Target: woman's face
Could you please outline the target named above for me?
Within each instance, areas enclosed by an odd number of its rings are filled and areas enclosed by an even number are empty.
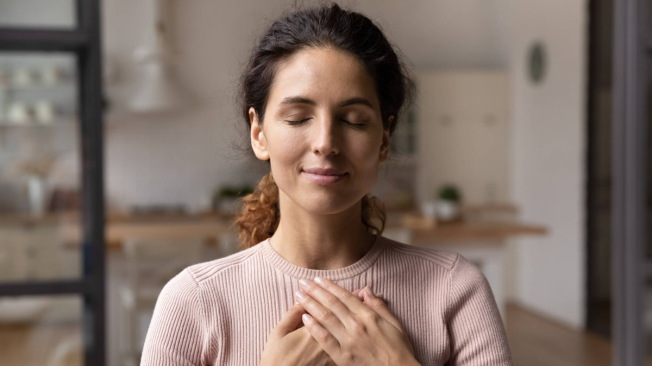
[[[248,113],[252,124],[251,134],[252,146],[257,157],[262,160],[270,159],[272,173],[280,191],[296,204],[313,213],[331,214],[343,211],[352,206],[371,190],[376,181],[380,163],[386,160],[389,148],[389,131],[383,129],[379,103],[372,78],[357,59],[347,52],[330,48],[307,48],[278,64],[272,84],[262,126],[252,107]],[[334,169],[325,172],[318,169]]]

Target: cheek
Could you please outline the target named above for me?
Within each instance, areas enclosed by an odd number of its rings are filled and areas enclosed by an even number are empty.
[[[272,168],[278,174],[274,176],[283,179],[279,174],[285,176],[292,171],[297,168],[300,159],[303,154],[303,148],[302,143],[306,140],[295,133],[283,133],[279,132],[268,137],[268,146]]]
[[[373,132],[364,135],[352,136],[348,139],[348,150],[360,160],[365,161],[369,164],[378,164],[381,141],[380,133]]]
[[[380,146],[380,140],[376,141],[378,139],[368,138],[363,141],[357,140],[352,142],[350,146],[350,157],[359,171],[365,175],[369,175],[371,179],[375,180],[376,176],[372,173],[377,173],[380,162],[379,160]]]

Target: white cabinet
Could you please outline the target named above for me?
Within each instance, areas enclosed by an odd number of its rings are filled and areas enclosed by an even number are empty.
[[[417,198],[420,202],[425,199],[433,199],[440,185],[452,182],[460,187],[465,203],[478,204],[507,201],[508,183],[508,78],[504,71],[441,71],[421,72],[417,74],[418,97],[417,102],[418,157],[417,182]]]
[[[56,225],[47,225],[20,225],[0,227],[0,282],[18,282],[42,280],[49,280],[78,277],[79,262],[74,262],[64,268],[65,261],[62,257],[63,253],[61,245],[58,239],[58,229]],[[78,253],[78,248],[74,254]]]

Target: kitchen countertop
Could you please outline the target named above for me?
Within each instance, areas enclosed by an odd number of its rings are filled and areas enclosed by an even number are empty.
[[[145,214],[133,215],[113,213],[107,215],[106,228],[106,239],[108,248],[120,247],[123,240],[127,237],[135,237],[145,239],[183,239],[199,237],[215,241],[222,233],[231,232],[237,233],[235,226],[230,228],[232,216],[209,213],[195,215],[183,214]],[[433,243],[444,241],[471,241],[496,240],[521,235],[545,235],[548,230],[542,226],[515,222],[493,221],[462,221],[451,223],[438,223],[435,227],[427,228],[410,227],[402,223],[401,217],[416,212],[409,210],[388,210],[387,229],[410,229],[414,243],[424,242]],[[24,226],[59,225],[62,238],[69,245],[78,245],[81,240],[79,213],[67,213],[65,214],[51,214],[38,218],[34,218],[27,215],[0,215],[0,229]]]

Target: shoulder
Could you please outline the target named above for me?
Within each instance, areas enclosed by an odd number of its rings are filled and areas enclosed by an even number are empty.
[[[191,275],[195,282],[199,285],[209,279],[217,276],[221,273],[227,271],[244,267],[251,264],[258,258],[259,251],[262,247],[260,243],[249,248],[218,259],[200,263],[187,267],[184,271]]]
[[[167,282],[158,296],[157,305],[163,309],[176,309],[179,311],[185,311],[190,309],[194,312],[198,319],[208,311],[213,306],[208,306],[205,300],[207,294],[215,295],[215,286],[219,286],[224,283],[223,278],[208,284],[205,282],[217,277],[222,273],[247,266],[254,258],[260,249],[258,245],[252,247],[230,255],[213,260],[192,265],[185,268],[174,277]]]
[[[407,261],[422,261],[439,267],[449,272],[454,269],[461,256],[460,254],[452,251],[442,250],[430,247],[425,247],[407,244],[385,237],[381,238],[386,242],[388,255],[393,256],[397,259]]]
[[[411,268],[416,271],[415,264],[421,262],[441,269],[440,273],[444,273],[452,291],[473,292],[484,292],[491,291],[487,280],[485,276],[477,266],[468,260],[462,255],[456,252],[444,250],[440,250],[432,247],[424,247],[407,244],[383,237],[387,244],[388,250],[388,254],[391,258],[391,264],[406,268]]]

